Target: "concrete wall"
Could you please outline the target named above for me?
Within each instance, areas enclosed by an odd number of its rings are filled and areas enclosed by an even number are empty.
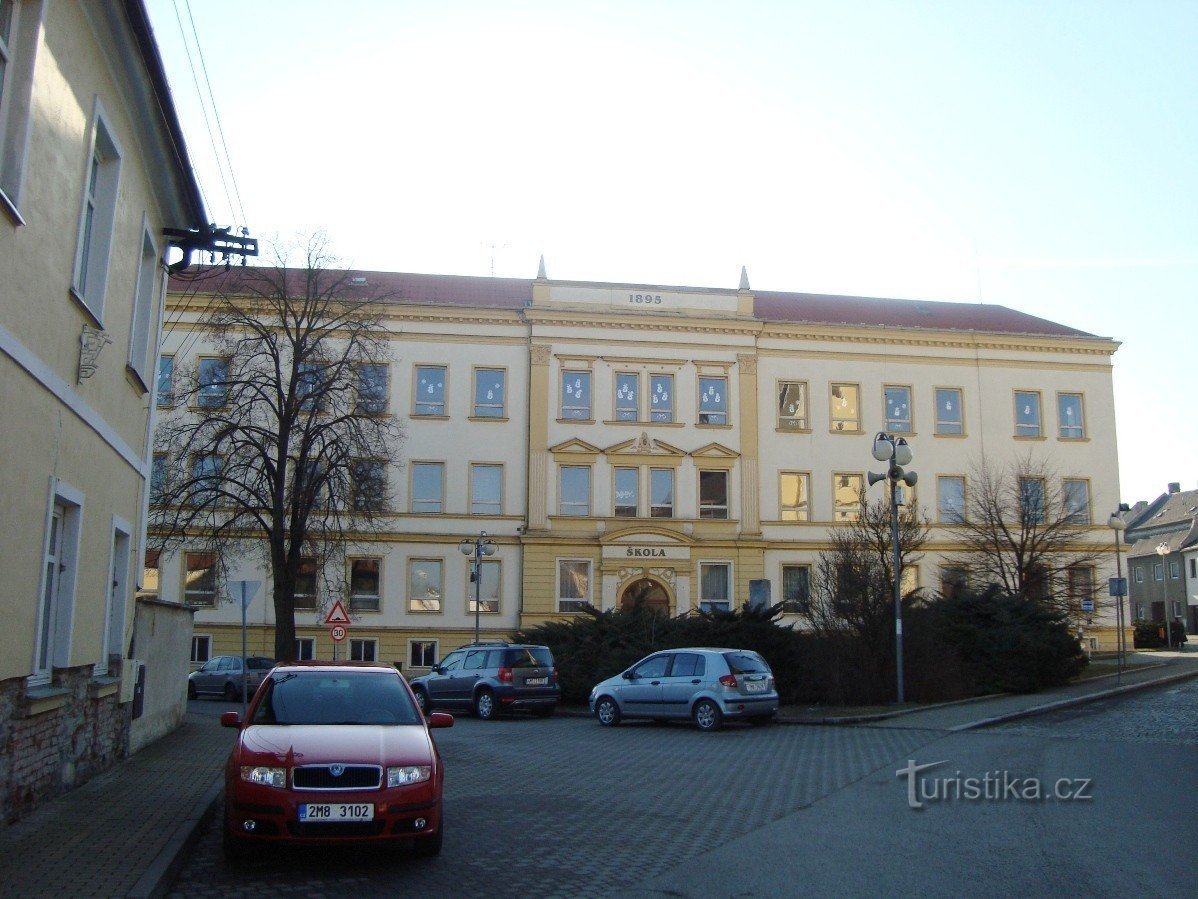
[[[181,723],[186,712],[186,683],[190,667],[188,662],[192,633],[193,610],[175,603],[138,598],[137,602],[132,643],[135,659],[145,665],[144,692],[141,715],[130,722],[129,751],[133,753],[172,730]]]

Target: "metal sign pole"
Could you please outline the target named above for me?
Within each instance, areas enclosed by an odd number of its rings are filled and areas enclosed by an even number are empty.
[[[247,713],[248,699],[247,639],[247,582],[243,580],[240,582],[241,592],[242,661],[242,697],[243,711],[242,718],[244,722]]]

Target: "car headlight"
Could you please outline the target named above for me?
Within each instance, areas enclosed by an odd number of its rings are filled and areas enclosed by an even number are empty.
[[[431,775],[431,766],[404,766],[402,767],[388,767],[387,772],[387,786],[391,788],[423,782],[428,780]]]
[[[278,767],[254,766],[241,766],[241,779],[246,782],[280,788],[286,788],[286,769]]]

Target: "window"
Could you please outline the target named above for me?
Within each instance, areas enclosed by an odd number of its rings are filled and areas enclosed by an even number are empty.
[[[428,668],[437,663],[438,655],[438,642],[426,640],[411,640],[409,644],[409,667],[416,668]]]
[[[185,579],[184,584],[184,602],[190,605],[214,607],[216,603],[216,589],[217,575],[215,554],[208,552],[186,552],[184,556]]]
[[[939,476],[938,481],[938,510],[939,522],[947,524],[959,524],[965,522],[965,478],[958,476]]]
[[[725,519],[729,518],[728,495],[728,471],[700,470],[698,474],[699,480],[699,518],[704,519]]]
[[[144,385],[148,385],[153,356],[150,352],[151,336],[157,321],[155,301],[160,280],[158,270],[158,253],[149,230],[143,234],[142,248],[134,299],[130,342],[129,365]]]
[[[588,420],[592,419],[591,408],[591,373],[587,371],[563,371],[561,385],[561,419]]]
[[[1039,392],[1027,391],[1015,391],[1016,423],[1015,435],[1023,437],[1038,437],[1042,436],[1041,425],[1041,417],[1040,396]]]
[[[1020,523],[1024,525],[1035,525],[1042,524],[1045,520],[1045,484],[1043,479],[1036,478],[1020,477],[1019,482],[1020,510]]]
[[[106,285],[118,190],[121,154],[97,100],[91,150],[86,174],[72,289],[99,321],[103,320]]]
[[[670,374],[652,374],[650,378],[650,389],[651,393],[650,404],[650,417],[652,422],[667,423],[674,421],[673,390],[674,376]]]
[[[315,640],[311,637],[300,637],[295,639],[295,660],[300,661],[314,660],[314,646]]]
[[[789,472],[781,472],[780,477],[780,517],[782,521],[809,521],[809,503],[810,477],[809,473]]]
[[[965,567],[948,565],[940,568],[941,593],[944,598],[949,599],[960,596],[968,590],[968,571]]]
[[[415,385],[414,416],[445,416],[445,398],[446,370],[445,366],[434,366],[418,365],[415,369]]]
[[[474,416],[482,418],[505,418],[506,371],[501,369],[480,368],[475,370],[474,397]]]
[[[317,580],[318,568],[315,558],[309,557],[302,557],[299,561],[296,573],[294,592],[294,607],[298,610],[314,610],[317,606]]]
[[[193,455],[191,475],[192,480],[191,499],[191,504],[195,506],[202,506],[215,503],[219,500],[220,474],[223,463],[219,455],[209,453]]]
[[[1145,620],[1145,603],[1137,603],[1137,609],[1136,618],[1139,620]]]
[[[831,387],[831,399],[830,426],[832,431],[850,431],[855,432],[860,430],[859,399],[859,387],[853,384],[833,383]]]
[[[637,421],[639,416],[639,375],[634,373],[617,373],[615,383],[615,419],[619,421]]]
[[[789,381],[783,381],[778,384],[778,408],[777,429],[782,430],[792,430],[799,431],[808,429],[807,396],[807,382]]]
[[[325,408],[325,397],[327,390],[327,368],[323,363],[311,362],[302,362],[297,365],[295,390],[300,410],[305,412],[320,411]]]
[[[168,408],[173,406],[175,400],[173,387],[174,361],[173,355],[166,355],[159,358],[157,368],[156,395],[156,403],[159,407]]]
[[[412,559],[409,564],[409,610],[421,612],[441,612],[442,582],[442,559]]]
[[[570,466],[562,465],[559,474],[559,516],[588,516],[590,512],[591,480],[591,469],[586,466]]]
[[[1189,576],[1192,578],[1198,578],[1198,559],[1192,558],[1189,561]]]
[[[201,664],[209,661],[211,649],[211,637],[208,635],[192,635],[190,661],[194,664]]]
[[[563,560],[558,560],[558,593],[557,602],[559,612],[580,612],[591,603],[591,562],[587,560]]]
[[[32,90],[35,55],[38,47],[43,8],[43,2],[14,2],[10,0],[0,0],[0,206],[9,204],[15,213],[20,197],[30,114],[30,95]]]
[[[728,425],[728,415],[727,377],[699,377],[700,400],[698,424],[703,425]]]
[[[834,521],[853,521],[859,517],[863,494],[863,476],[859,474],[838,473],[833,477],[834,515]]]
[[[503,465],[497,464],[489,464],[478,463],[470,465],[470,514],[493,515],[502,514]]]
[[[349,598],[351,611],[379,611],[381,604],[381,558],[355,558],[350,560],[350,569]]]
[[[63,612],[73,589],[74,574],[78,535],[78,508],[72,509],[56,498],[51,510],[43,567],[42,598],[36,655],[36,672],[48,675],[60,653],[60,642],[63,637],[62,623],[66,617]],[[68,534],[68,521],[73,519],[72,533]]]
[[[137,592],[138,598],[158,599],[160,590],[160,567],[161,555],[159,550],[147,549],[145,553],[141,587]]]
[[[1144,576],[1143,568],[1139,566],[1136,566],[1134,572],[1134,579],[1135,583],[1144,583]]]
[[[198,361],[198,391],[195,405],[202,409],[217,409],[225,406],[228,398],[228,359],[213,357],[204,357]]]
[[[411,511],[418,513],[442,513],[443,500],[444,463],[415,462],[411,464],[412,478]]]
[[[481,560],[479,567],[479,579],[476,585],[473,581],[473,566],[469,563],[470,576],[468,587],[467,611],[472,614],[475,612],[475,597],[477,589],[478,601],[478,609],[480,613],[498,613],[500,608],[501,564],[500,560]]]
[[[706,612],[731,610],[731,582],[730,571],[731,567],[729,563],[700,563],[700,583],[699,608]]]
[[[377,639],[350,639],[350,659],[354,661],[374,662],[377,661]]]
[[[360,415],[380,415],[386,413],[388,406],[388,368],[386,364],[371,363],[358,365],[355,370],[356,405],[355,410]]]
[[[1058,403],[1058,415],[1059,437],[1063,439],[1081,439],[1085,437],[1085,430],[1082,395],[1074,393],[1061,393],[1057,395]]]
[[[911,404],[911,388],[907,386],[892,386],[884,386],[884,392],[886,423],[886,429],[893,433],[912,433]]]
[[[1066,571],[1066,582],[1067,595],[1070,601],[1070,606],[1075,609],[1079,609],[1081,600],[1095,598],[1094,578],[1094,569],[1088,566],[1069,566]]]
[[[350,466],[351,482],[351,506],[353,511],[364,512],[380,511],[385,507],[386,493],[386,476],[384,463],[379,460],[359,460],[352,461]]]
[[[655,468],[650,470],[650,517],[655,518],[672,518],[674,514],[675,471],[671,469],[659,469]]]
[[[1156,563],[1152,565],[1153,575],[1153,581],[1163,581],[1163,567],[1161,563]]]
[[[1089,492],[1089,481],[1082,479],[1064,479],[1062,483],[1063,487],[1063,502],[1066,521],[1072,524],[1086,525],[1091,523]]]
[[[963,420],[962,391],[957,388],[936,388],[935,393],[936,417],[935,431],[936,435],[963,435]]]
[[[614,517],[636,517],[639,509],[639,469],[632,467],[619,467],[614,469]]]
[[[782,595],[783,611],[787,613],[804,613],[809,610],[810,596],[810,565],[782,565]]]
[[[150,482],[150,504],[155,506],[162,505],[167,484],[168,464],[168,454],[164,452],[154,452],[152,458],[152,464]]]

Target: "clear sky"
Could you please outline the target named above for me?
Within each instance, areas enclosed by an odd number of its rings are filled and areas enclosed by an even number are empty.
[[[532,278],[543,253],[550,278],[735,287],[743,264],[755,289],[999,303],[1123,342],[1114,367],[1122,496],[1128,502],[1156,497],[1170,480],[1198,488],[1198,414],[1193,363],[1198,331],[1198,0],[1045,0],[632,2],[393,0],[147,0],[212,219],[269,238],[323,228],[347,264],[365,269]],[[227,157],[212,109],[201,108],[196,83],[213,94]]]

